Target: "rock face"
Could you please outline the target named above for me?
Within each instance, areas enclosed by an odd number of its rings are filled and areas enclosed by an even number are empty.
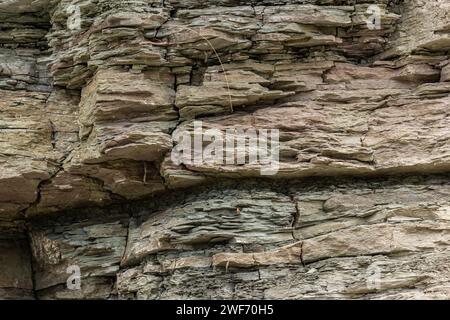
[[[8,0],[0,2],[0,231],[0,298],[17,299],[188,299],[298,299],[321,298],[356,299],[450,299],[450,6],[447,0],[384,0],[380,1],[326,0],[182,0]],[[261,157],[261,146],[268,143],[270,158]],[[219,153],[227,158],[216,162]]]

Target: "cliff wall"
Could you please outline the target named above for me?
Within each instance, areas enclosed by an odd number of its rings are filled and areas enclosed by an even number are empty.
[[[450,3],[446,0],[363,1],[333,0],[2,0],[0,10],[0,297],[50,299],[76,298],[165,299],[205,298],[248,299],[362,298],[367,299],[450,299]],[[267,163],[249,161],[256,150],[225,142],[212,153],[185,153],[186,142],[201,135],[200,152],[208,148],[208,142],[250,141],[249,131],[258,134],[258,146],[267,142],[272,156]],[[222,162],[208,157],[222,152],[231,156]],[[245,162],[236,161],[241,151]]]

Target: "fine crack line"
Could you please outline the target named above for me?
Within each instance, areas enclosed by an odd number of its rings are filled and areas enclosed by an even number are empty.
[[[306,267],[306,265],[304,261],[303,254],[304,253],[303,246],[304,242],[303,240],[300,244],[300,260],[303,267]]]
[[[34,266],[34,256],[32,248],[31,231],[30,226],[26,224],[26,230],[27,242],[30,252],[30,267],[31,271],[32,289],[32,294],[34,299],[38,301],[38,298],[36,290],[36,274]]]

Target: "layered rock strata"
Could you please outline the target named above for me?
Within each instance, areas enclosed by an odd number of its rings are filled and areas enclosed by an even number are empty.
[[[447,0],[364,1],[292,0],[206,0],[202,1],[154,0],[9,0],[0,2],[0,231],[0,298],[67,299],[71,298],[172,299],[198,298],[251,299],[359,298],[370,299],[450,299],[449,241],[450,196],[450,6]],[[173,158],[186,136],[193,137],[201,120],[201,133],[231,134],[232,140],[247,139],[250,130],[279,130],[276,170],[269,175],[261,175],[262,163],[237,163],[237,145],[230,144],[223,151],[232,153],[232,161],[222,163]],[[75,269],[80,271],[80,289],[68,288],[69,279]]]

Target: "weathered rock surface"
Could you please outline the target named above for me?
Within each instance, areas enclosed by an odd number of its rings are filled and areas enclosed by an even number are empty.
[[[450,199],[450,7],[448,1],[259,0],[250,2],[238,0],[136,0],[10,0],[0,2],[0,247],[0,298],[48,299],[85,298],[156,299],[183,298],[264,299],[347,298],[384,299],[450,299]],[[270,176],[262,173],[263,163],[237,162],[240,152],[250,159],[251,146],[243,149],[233,142],[251,140],[252,130],[279,130],[279,143]],[[199,120],[208,141],[199,142],[204,149],[218,135],[233,141],[219,150],[233,161],[193,161],[188,157],[173,157],[196,132]],[[70,276],[79,270],[81,288],[69,287]]]

